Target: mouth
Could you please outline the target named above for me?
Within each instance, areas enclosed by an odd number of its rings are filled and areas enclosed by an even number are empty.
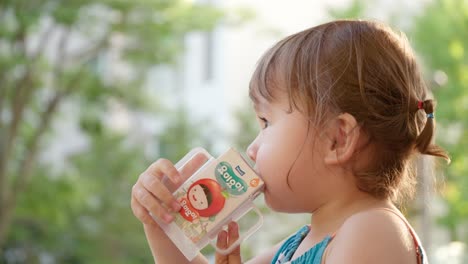
[[[196,195],[192,195],[192,199],[196,202],[197,200],[195,196]]]

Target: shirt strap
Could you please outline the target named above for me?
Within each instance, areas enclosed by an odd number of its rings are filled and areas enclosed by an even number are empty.
[[[381,210],[390,212],[397,216],[404,222],[410,233],[412,237],[416,252],[417,260],[417,264],[423,264],[423,252],[421,244],[422,244],[419,239],[416,233],[407,220],[401,213],[395,210],[388,208],[383,207],[379,208],[375,208],[370,210]]]
[[[373,208],[365,211],[374,210],[381,210],[390,212],[397,216],[404,222],[410,233],[412,237],[416,252],[417,262],[417,264],[423,264],[424,262],[424,253],[421,245],[422,245],[416,233],[403,215],[399,212],[395,210],[388,208],[382,207],[378,207],[380,208]],[[331,234],[331,240],[334,239],[334,238],[339,230],[340,229],[337,230]]]

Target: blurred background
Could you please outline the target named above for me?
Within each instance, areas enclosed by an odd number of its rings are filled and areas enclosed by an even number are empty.
[[[0,0],[0,263],[151,263],[152,259],[141,225],[133,216],[130,207],[130,191],[139,174],[158,157],[166,157],[175,162],[193,147],[202,146],[216,157],[232,145],[243,152],[258,131],[248,97],[248,82],[257,61],[266,49],[285,36],[335,18],[369,18],[386,22],[406,33],[422,64],[426,82],[438,100],[437,117],[438,127],[437,142],[450,152],[452,162],[450,166],[424,157],[416,162],[419,180],[417,198],[405,205],[404,210],[419,234],[428,252],[431,263],[468,263],[468,129],[468,0],[371,0],[288,1],[208,0],[204,1],[174,0],[65,0]],[[242,245],[242,255],[245,260],[276,243],[309,221],[308,215],[287,215],[270,212],[259,198],[256,202],[265,215],[264,227]],[[211,255],[214,251],[208,246],[203,253]]]

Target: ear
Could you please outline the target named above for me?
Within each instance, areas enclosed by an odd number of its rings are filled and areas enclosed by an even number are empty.
[[[334,165],[343,164],[350,160],[355,152],[357,147],[361,131],[357,123],[356,119],[352,115],[347,113],[343,113],[336,117],[334,121],[327,129],[329,141],[326,147],[324,160],[326,164],[330,165]]]

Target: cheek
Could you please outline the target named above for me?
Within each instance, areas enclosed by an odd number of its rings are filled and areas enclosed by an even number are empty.
[[[288,163],[286,158],[279,154],[281,150],[276,147],[271,145],[263,145],[259,150],[257,154],[257,161],[256,163],[257,169],[260,174],[264,179],[267,184],[274,180],[278,180],[283,177],[280,176],[285,174],[287,171],[287,163]]]
[[[316,144],[308,140],[308,144],[305,144],[304,149],[291,170],[289,181],[291,188],[296,192],[301,194],[304,199],[313,200],[312,198],[326,189],[329,184],[330,176],[329,168],[326,167],[323,161],[323,154],[320,150],[320,147]]]
[[[272,178],[277,179],[284,179],[300,154],[304,144],[305,138],[305,133],[301,131],[303,133],[288,133],[289,131],[286,130],[282,131],[270,131],[270,133],[264,135],[263,141],[259,147],[256,158],[256,166],[262,177],[266,178],[266,182]]]

